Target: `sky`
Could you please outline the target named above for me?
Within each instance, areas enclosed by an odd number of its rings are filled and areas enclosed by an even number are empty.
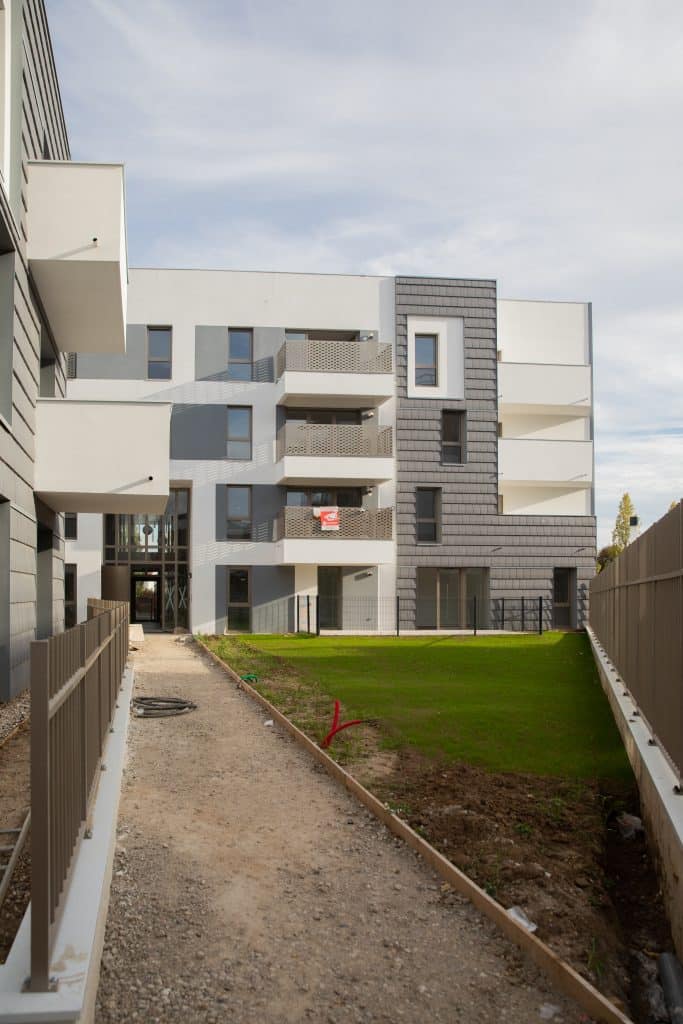
[[[125,162],[129,265],[496,278],[500,297],[589,301],[593,303],[598,544],[609,543],[620,495],[628,489],[645,528],[683,494],[683,132],[683,4],[678,0],[420,0],[114,0],[46,0],[73,159]]]

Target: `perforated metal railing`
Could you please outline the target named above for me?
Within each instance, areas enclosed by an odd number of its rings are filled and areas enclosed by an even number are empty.
[[[278,352],[276,360],[276,371],[278,380],[286,370],[337,373],[392,373],[392,355],[391,344],[374,342],[321,340],[293,340],[285,342]]]
[[[275,539],[309,539],[338,540],[351,539],[392,540],[393,509],[389,508],[374,509],[339,507],[339,530],[323,530],[320,518],[314,515],[314,509],[310,507],[287,507],[282,509],[276,521]]]
[[[356,424],[303,424],[290,422],[281,427],[277,435],[277,459],[287,456],[312,456],[387,457],[392,455],[393,434],[390,426],[379,428],[372,423]]]
[[[53,937],[76,850],[83,836],[100,769],[102,755],[122,680],[128,650],[129,604],[89,599],[87,621],[49,639],[31,643],[31,969],[30,990],[45,991],[49,988],[49,967]]]

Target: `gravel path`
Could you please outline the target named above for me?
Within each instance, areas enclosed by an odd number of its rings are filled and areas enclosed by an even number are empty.
[[[26,689],[5,704],[0,704],[0,746],[4,742],[11,733],[21,724],[30,718],[30,690]]]
[[[448,891],[422,862],[376,822],[277,728],[264,726],[264,713],[187,639],[149,634],[136,657],[137,693],[185,695],[199,702],[197,712],[165,720],[133,720],[119,824],[119,837],[96,1018],[97,1022],[233,1022],[241,1024],[284,1024],[288,1022],[503,1022],[522,1024],[543,1020],[575,1024],[584,1019],[467,903]]]

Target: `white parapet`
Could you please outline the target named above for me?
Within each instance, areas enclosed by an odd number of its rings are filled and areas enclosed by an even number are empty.
[[[522,439],[502,439],[498,441],[499,479],[501,483],[535,484],[542,483],[547,486],[591,487],[593,475],[593,447],[591,441],[573,441]]]
[[[56,341],[63,352],[124,353],[127,298],[127,264],[123,167],[119,164],[91,164],[56,161],[29,161],[28,168],[27,253],[31,272]]]
[[[140,402],[103,402],[55,399],[39,399],[36,408],[36,450],[34,491],[55,511],[111,513],[163,513],[169,493],[169,473],[170,403]]]
[[[590,417],[592,406],[591,368],[587,365],[566,365],[531,363],[515,363],[499,362],[498,367],[498,387],[500,412],[529,412],[556,415],[560,414],[581,417]]]

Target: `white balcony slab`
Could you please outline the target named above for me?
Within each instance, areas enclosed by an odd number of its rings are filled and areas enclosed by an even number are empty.
[[[358,486],[373,482],[384,482],[392,479],[395,471],[393,457],[308,456],[290,455],[280,459],[275,465],[276,482],[283,484],[314,486],[324,483],[342,483]]]
[[[44,502],[57,512],[132,513],[163,513],[169,492],[170,403],[122,402],[96,402],[55,399],[39,399],[36,408],[36,454],[34,491]]]
[[[589,417],[592,409],[592,393],[591,368],[587,365],[564,365],[500,362],[498,366],[498,384],[499,406],[502,412],[531,412],[554,415],[563,414],[580,417]]]
[[[393,541],[389,540],[380,541],[374,540],[341,539],[337,540],[317,539],[285,539],[275,544],[277,564],[292,565],[302,565],[306,564],[319,565],[363,566],[387,563],[393,563],[395,559],[395,549]]]
[[[394,396],[395,383],[392,373],[338,373],[295,371],[286,370],[277,384],[277,404],[293,407],[310,407],[313,402],[317,408],[337,407],[336,408],[376,407]]]
[[[547,486],[591,487],[593,477],[593,446],[591,441],[570,441],[515,439],[499,439],[498,446],[499,481],[504,484],[513,483],[532,485],[542,483]]]
[[[127,264],[123,166],[118,164],[88,164],[63,161],[29,161],[28,166],[27,254],[31,273],[57,343],[63,352],[124,353],[127,298]]]

